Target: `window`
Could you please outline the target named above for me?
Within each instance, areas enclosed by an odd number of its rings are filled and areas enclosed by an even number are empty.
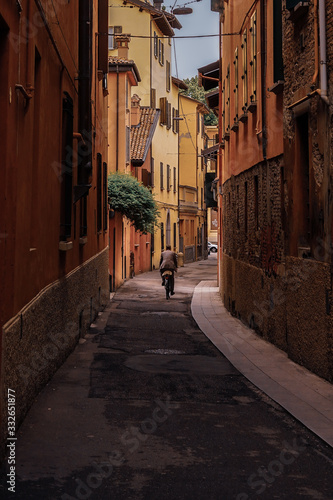
[[[108,226],[107,224],[108,216],[108,192],[107,171],[107,164],[105,161],[103,164],[103,194],[104,198],[103,211],[103,227],[104,231],[106,231]]]
[[[259,226],[259,192],[258,175],[257,175],[255,176],[254,177],[254,204],[255,226],[256,231],[258,230]]]
[[[158,46],[159,42],[158,37],[156,32],[154,30],[154,55],[157,60],[158,56]]]
[[[245,192],[245,196],[244,203],[245,207],[244,222],[244,230],[246,235],[247,235],[248,229],[248,185],[246,181],[245,184],[244,188]]]
[[[98,69],[102,71],[104,74],[108,72],[108,47],[109,45],[108,36],[99,36],[98,41]],[[98,32],[105,34],[108,32],[108,2],[98,2]]]
[[[160,164],[160,189],[163,190],[164,188],[164,169],[162,161]]]
[[[125,79],[126,83],[125,88],[126,86],[125,95],[125,102],[126,110],[128,110],[129,102],[129,89],[128,78],[126,75]]]
[[[235,50],[234,69],[235,73],[234,74],[235,85],[234,90],[235,97],[234,104],[234,112],[235,116],[234,121],[237,122],[238,120],[238,116],[239,112],[238,105],[239,94],[238,90],[239,88],[238,69],[238,46]]]
[[[164,248],[164,223],[162,223],[160,224],[161,230],[161,249],[163,252]]]
[[[98,153],[97,156],[97,179],[96,183],[97,197],[97,232],[101,231],[102,229],[102,157],[100,153]]]
[[[171,66],[169,61],[166,61],[166,88],[167,92],[170,92],[171,86],[170,82],[171,80]]]
[[[168,131],[170,129],[171,129],[172,124],[171,107],[171,103],[167,103],[167,118],[166,123]]]
[[[151,108],[156,109],[156,89],[152,88],[151,89]]]
[[[162,125],[166,125],[167,123],[167,108],[168,108],[167,104],[167,100],[165,97],[161,97],[163,98],[160,98],[160,108],[161,112],[160,117],[160,124]]]
[[[173,226],[173,231],[174,235],[173,242],[174,249],[178,248],[177,247],[177,223],[174,223]]]
[[[126,126],[126,162],[129,163],[130,161],[130,127]]]
[[[284,80],[283,59],[282,36],[282,5],[281,0],[274,0],[273,5],[273,19],[274,23],[273,38],[273,49],[274,79],[274,83]],[[287,10],[288,8],[288,1],[287,3]]]
[[[171,188],[171,169],[170,165],[167,165],[167,191],[169,192]]]
[[[151,158],[151,186],[154,187],[155,183],[155,165],[154,158]]]
[[[236,208],[237,206],[236,217],[236,221],[237,227],[239,230],[240,226],[239,209],[239,185],[237,185],[236,191],[237,199]]]
[[[251,88],[251,92],[250,97],[251,101],[256,101],[256,95],[257,67],[257,13],[255,12],[251,18],[251,25],[250,29],[251,37],[251,56],[250,65],[252,69]],[[281,14],[282,12],[282,5],[281,7]]]
[[[230,63],[227,68],[226,85],[227,86],[226,91],[226,128],[227,132],[230,132]]]
[[[61,178],[62,182],[61,187],[61,232],[60,236],[61,240],[65,240],[71,236],[72,212],[72,187],[73,165],[73,100],[67,92],[64,92],[63,105],[62,128],[62,167]]]
[[[175,166],[173,169],[173,188],[174,194],[177,190],[177,171]]]
[[[197,112],[197,132],[199,135],[200,131],[200,114],[201,113]]]
[[[223,81],[222,90],[223,97],[222,102],[222,136],[224,139],[226,128],[226,112],[225,114],[226,106],[226,95],[225,84],[225,80]]]
[[[114,35],[122,33],[122,26],[110,26],[108,32],[109,33],[108,40],[109,44],[108,46],[109,50],[113,50],[117,48],[117,45],[114,38]]]
[[[158,56],[160,65],[164,66],[164,45],[160,38],[158,42],[159,51],[159,55]]]
[[[243,85],[243,108],[244,112],[247,105],[248,88],[247,69],[247,31],[246,29],[243,35],[242,43],[241,48],[242,46],[242,61],[243,65],[242,69],[243,71],[242,75]]]

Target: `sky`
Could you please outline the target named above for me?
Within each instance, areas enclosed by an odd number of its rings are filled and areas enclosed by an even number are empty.
[[[172,75],[181,79],[188,78],[197,75],[197,69],[218,60],[218,37],[211,38],[187,39],[173,39],[176,49],[176,55],[178,71],[178,76],[176,73],[176,67],[173,54],[173,66]],[[198,2],[188,3],[187,1],[177,0],[176,7],[185,5],[193,9],[193,13],[189,15],[182,15],[176,16],[183,26],[181,30],[175,29],[175,36],[218,34],[219,30],[219,13],[210,11],[211,0],[202,0]],[[174,5],[174,1],[170,0],[164,0],[164,5],[170,12],[170,7]]]

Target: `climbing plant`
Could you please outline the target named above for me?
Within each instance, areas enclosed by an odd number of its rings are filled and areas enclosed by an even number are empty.
[[[155,228],[159,226],[158,220],[160,214],[158,210],[157,204],[150,190],[130,174],[118,173],[111,173],[108,178],[108,193],[110,208],[120,213],[128,218],[132,223],[136,230],[140,231],[145,234],[150,233],[154,233]]]

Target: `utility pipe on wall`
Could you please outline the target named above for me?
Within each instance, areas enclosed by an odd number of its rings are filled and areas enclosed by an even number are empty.
[[[329,101],[327,95],[327,67],[326,44],[326,19],[325,4],[325,0],[319,0],[319,29],[320,51],[320,94],[325,103],[329,105]]]

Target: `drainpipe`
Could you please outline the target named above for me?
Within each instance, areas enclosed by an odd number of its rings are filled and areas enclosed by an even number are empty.
[[[117,91],[116,98],[116,171],[118,171],[119,167],[119,68],[118,63],[116,67],[117,69],[117,88],[116,93]]]
[[[263,158],[265,162],[267,159],[267,140],[266,117],[266,73],[267,69],[266,46],[266,0],[260,1],[260,18],[261,52],[261,89],[262,111],[262,146]]]
[[[319,72],[319,59],[318,38],[318,0],[314,0],[314,33],[315,55],[315,72],[313,76],[312,82],[313,88],[316,88],[317,84],[317,80]]]
[[[325,4],[325,0],[319,0],[319,29],[320,51],[320,84],[321,88],[320,93],[321,97],[327,105],[329,102],[327,95],[327,68],[326,45],[326,21]]]

